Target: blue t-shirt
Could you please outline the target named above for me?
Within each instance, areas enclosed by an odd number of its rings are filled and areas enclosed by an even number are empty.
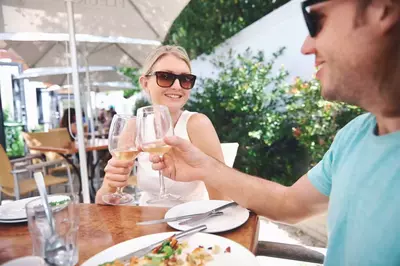
[[[328,250],[324,265],[329,266],[400,266],[400,131],[381,136],[375,135],[376,117],[370,114],[365,114],[356,118],[338,132],[332,145],[321,161],[308,173],[308,177],[312,184],[322,193],[330,198],[328,212]]]

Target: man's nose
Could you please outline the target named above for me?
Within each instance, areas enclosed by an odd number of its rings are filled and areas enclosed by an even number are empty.
[[[316,40],[309,35],[308,35],[305,40],[302,46],[301,51],[304,55],[316,54],[315,41]]]

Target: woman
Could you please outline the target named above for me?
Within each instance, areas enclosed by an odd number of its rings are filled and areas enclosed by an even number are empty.
[[[75,139],[74,138],[73,136],[76,136],[77,132],[76,120],[76,116],[75,109],[73,108],[67,108],[69,109],[64,109],[63,115],[60,122],[60,128],[67,128],[70,135],[71,140]]]
[[[187,103],[190,95],[190,90],[194,85],[196,77],[191,74],[191,66],[190,61],[186,52],[182,47],[174,46],[161,46],[150,54],[147,58],[143,68],[139,81],[141,86],[149,96],[153,104],[164,105],[168,107],[173,121],[175,135],[191,141],[195,145],[204,152],[222,162],[224,161],[223,155],[219,139],[215,130],[211,122],[208,117],[202,114],[183,110],[184,105]],[[217,191],[210,187],[206,187],[204,183],[199,181],[190,183],[177,182],[169,179],[165,179],[165,183],[167,192],[181,197],[183,201],[199,200],[206,199],[223,199],[223,196]],[[149,160],[149,154],[145,153],[141,153],[138,157],[138,168],[137,175],[139,188],[143,191],[139,204],[146,205],[146,202],[159,192],[158,172],[152,170]],[[131,169],[113,157],[108,163],[105,169],[106,174],[103,183],[96,196],[96,203],[103,204],[102,197],[105,194],[115,190],[115,187],[119,187],[127,185],[127,175]]]
[[[77,135],[76,113],[75,109],[73,108],[66,108],[68,109],[64,109],[63,115],[60,122],[60,128],[67,128],[70,135],[71,140],[74,140],[76,135]],[[84,126],[84,132],[86,132],[88,131],[88,127],[85,123]],[[84,123],[85,116],[84,112],[82,112],[83,117],[83,121]]]

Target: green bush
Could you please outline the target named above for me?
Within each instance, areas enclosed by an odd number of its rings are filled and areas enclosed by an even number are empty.
[[[342,104],[328,103],[321,98],[319,83],[315,80],[306,83],[297,78],[295,84],[289,86],[285,81],[289,73],[282,68],[275,76],[271,71],[276,59],[285,51],[283,47],[267,61],[262,51],[255,54],[248,50],[242,54],[236,54],[231,51],[225,56],[220,57],[213,61],[218,73],[216,78],[199,79],[199,90],[195,91],[187,107],[190,110],[204,113],[211,119],[222,142],[236,142],[240,144],[234,167],[246,173],[270,179],[286,185],[292,184],[313,165],[320,160],[329,146],[336,131],[353,118],[361,113],[360,109]]]
[[[16,157],[20,157],[25,155],[24,144],[23,139],[21,133],[23,129],[23,124],[18,123],[11,121],[10,116],[10,111],[8,108],[4,108],[3,112],[4,118],[4,124],[5,138],[6,145],[5,149],[8,156],[13,158]]]
[[[340,129],[353,119],[364,112],[363,110],[358,107],[353,106],[342,103],[335,103],[324,100],[321,96],[321,87],[319,81],[315,79],[306,82],[297,77],[294,84],[287,88],[286,92],[292,96],[286,102],[288,119],[294,122],[295,127],[292,128],[293,134],[302,146],[306,147],[310,155],[310,168],[320,161],[325,153],[329,148],[338,130]]]
[[[9,157],[20,157],[25,155],[24,144],[24,142],[22,136],[23,124],[16,123],[10,122],[5,122],[4,125],[6,140],[6,152]]]

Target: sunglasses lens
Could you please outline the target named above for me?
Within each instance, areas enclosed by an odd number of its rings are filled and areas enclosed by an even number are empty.
[[[196,79],[194,75],[181,75],[180,79],[180,83],[181,87],[185,89],[189,89],[193,88],[195,82],[195,78]]]
[[[175,75],[172,74],[167,72],[156,72],[157,84],[161,87],[171,87],[175,80]]]

